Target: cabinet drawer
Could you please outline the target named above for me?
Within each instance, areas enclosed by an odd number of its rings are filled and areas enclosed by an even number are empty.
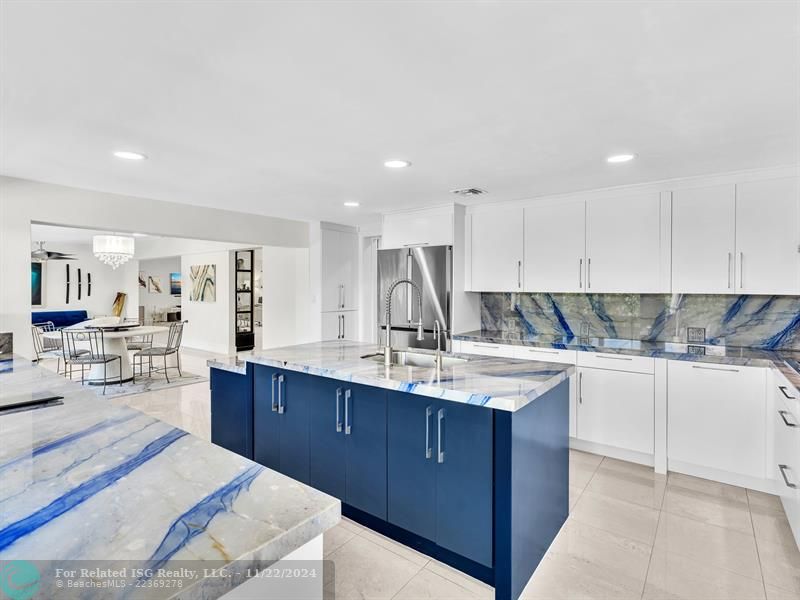
[[[774,392],[777,403],[778,399],[784,406],[800,420],[800,394],[792,384],[785,378],[783,374],[776,370],[773,372]]]
[[[569,350],[550,348],[546,348],[523,346],[514,346],[514,358],[530,360],[535,360],[576,365],[576,356],[577,352],[574,350]]]
[[[775,397],[773,414],[774,442],[774,464],[769,475],[776,481],[776,491],[781,498],[785,513],[796,536],[800,537],[800,421],[797,414],[793,413],[783,396],[778,389],[779,396]]]
[[[475,342],[461,341],[461,353],[514,358],[515,346],[480,342]]]
[[[655,359],[647,357],[632,356],[608,353],[582,352],[577,352],[577,365],[587,367],[650,374],[654,374],[655,368]]]

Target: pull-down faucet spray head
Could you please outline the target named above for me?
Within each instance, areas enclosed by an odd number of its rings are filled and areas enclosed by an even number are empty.
[[[397,286],[403,284],[410,285],[416,292],[419,316],[419,320],[417,326],[417,335],[416,339],[420,341],[424,340],[424,334],[422,318],[422,306],[421,291],[418,285],[409,279],[398,279],[391,284],[388,289],[385,297],[386,329],[386,337],[384,349],[384,362],[386,366],[390,366],[392,353],[391,342],[391,309],[392,295]]]

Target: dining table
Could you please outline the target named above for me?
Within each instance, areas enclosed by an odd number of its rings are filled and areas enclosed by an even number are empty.
[[[120,361],[114,360],[106,364],[105,380],[108,384],[115,383],[125,383],[133,380],[133,365],[128,349],[128,341],[134,337],[164,333],[169,331],[169,327],[141,325],[130,327],[117,324],[107,325],[96,325],[89,322],[82,322],[63,329],[73,331],[89,331],[99,329],[103,331],[104,354],[120,356]],[[102,385],[104,380],[104,364],[92,364],[86,376],[87,383],[91,385]],[[61,340],[61,331],[43,332],[43,338]]]

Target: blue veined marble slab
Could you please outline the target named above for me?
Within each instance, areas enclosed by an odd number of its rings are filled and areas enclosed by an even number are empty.
[[[373,344],[331,341],[258,351],[243,358],[249,362],[392,390],[509,411],[516,411],[538,398],[574,373],[574,366],[552,363],[463,355],[467,362],[445,367],[439,372],[429,367],[394,366],[387,368],[380,362],[360,358],[365,355],[376,353],[379,349]],[[227,361],[209,360],[209,367],[239,372],[239,366]],[[432,351],[418,350],[431,355]]]
[[[106,561],[144,568],[164,568],[199,561],[214,568],[235,563],[238,570],[261,569],[313,539],[340,521],[340,501],[134,409],[116,406],[64,378],[21,359],[13,359],[11,371],[0,374],[0,387],[5,394],[48,390],[64,396],[63,405],[0,416],[0,561]],[[180,594],[186,598],[217,598],[244,579],[202,578]],[[149,588],[125,596],[155,598],[171,596],[176,591]],[[42,590],[44,597],[57,597],[55,590]]]
[[[485,330],[515,332],[521,335],[551,335],[567,337],[593,337],[679,343],[687,341],[687,327],[706,328],[706,344],[757,348],[768,350],[800,350],[800,296],[610,294],[481,293],[481,328]]]

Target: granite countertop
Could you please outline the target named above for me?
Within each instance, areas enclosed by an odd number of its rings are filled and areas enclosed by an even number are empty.
[[[537,334],[531,335],[502,331],[476,330],[452,336],[454,340],[510,345],[515,345],[640,356],[707,363],[777,368],[800,393],[800,351],[778,351],[753,348],[668,342],[661,342],[593,337],[572,337]],[[697,354],[690,351],[690,347],[695,348],[703,348],[706,354]]]
[[[471,355],[454,355],[463,358],[466,362],[442,368],[439,374],[434,367],[394,366],[387,368],[381,362],[360,358],[380,351],[375,344],[341,341],[329,341],[258,351],[242,357],[248,362],[394,390],[508,411],[516,411],[538,398],[574,373],[574,366],[561,364],[524,360],[513,360]],[[209,367],[241,373],[241,367],[228,361],[209,360]],[[417,350],[421,353],[433,354],[433,351]]]
[[[5,394],[49,391],[64,396],[63,405],[0,415],[0,562],[18,559],[41,561],[103,561],[145,568],[170,568],[190,560],[214,567],[233,566],[239,573],[248,568],[260,569],[281,558],[333,527],[340,519],[340,501],[134,409],[117,405],[51,372],[15,356],[10,370],[0,373],[0,390]],[[182,598],[217,598],[242,581],[205,577],[200,569],[200,577],[179,591]],[[172,597],[176,589],[149,589],[140,591],[147,598]]]

